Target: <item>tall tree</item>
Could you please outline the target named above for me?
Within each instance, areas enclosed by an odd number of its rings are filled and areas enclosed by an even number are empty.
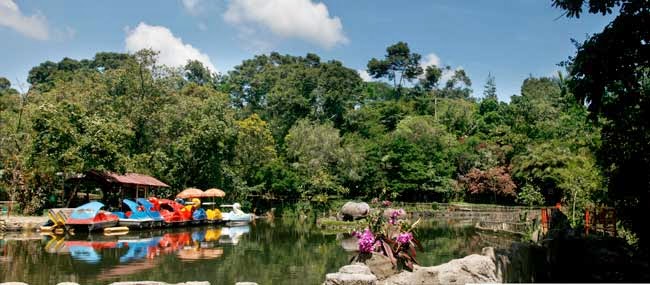
[[[553,6],[563,9],[568,18],[578,18],[583,12],[583,7],[587,7],[589,13],[611,14],[616,8],[620,13],[601,32],[593,35],[578,46],[577,54],[570,60],[569,86],[578,101],[582,103],[587,103],[593,118],[602,117],[606,119],[602,129],[602,146],[599,157],[600,162],[609,177],[609,192],[625,225],[638,234],[643,245],[647,248],[650,243],[650,228],[646,224],[647,210],[650,206],[650,126],[650,73],[650,7],[647,0],[554,0]]]
[[[393,81],[393,86],[397,89],[398,95],[405,81],[411,82],[424,72],[420,65],[421,55],[417,53],[412,53],[409,48],[407,43],[403,42],[399,42],[386,48],[384,59],[380,59],[372,58],[367,65],[367,72],[374,78],[382,78],[386,77],[388,80]]]
[[[497,100],[497,93],[495,80],[494,76],[490,73],[489,72],[484,89],[484,93],[483,91],[484,98],[482,99],[486,99]]]
[[[440,90],[441,97],[445,98],[466,99],[470,99],[472,91],[471,86],[471,80],[467,74],[464,69],[456,69],[452,71],[451,67],[446,66],[444,72],[454,72],[450,79],[445,82],[444,88]]]

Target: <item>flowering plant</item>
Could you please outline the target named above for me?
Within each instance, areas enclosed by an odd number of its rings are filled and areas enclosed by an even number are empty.
[[[388,208],[392,203],[388,201],[378,202],[373,201],[374,209],[367,218],[368,226],[362,231],[354,231],[352,234],[358,238],[359,254],[351,259],[361,261],[370,257],[373,252],[379,253],[388,257],[394,266],[402,266],[408,270],[412,270],[414,264],[417,264],[416,255],[416,248],[422,251],[422,246],[413,234],[413,230],[420,221],[420,219],[411,224],[400,218],[407,214],[403,209],[396,210],[392,210]]]

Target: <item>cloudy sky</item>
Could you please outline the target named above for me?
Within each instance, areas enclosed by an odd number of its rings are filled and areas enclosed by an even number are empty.
[[[383,56],[386,46],[399,41],[407,41],[413,51],[422,54],[425,62],[465,69],[472,80],[475,97],[481,95],[488,72],[495,76],[500,100],[507,100],[512,94],[518,94],[521,83],[528,76],[550,76],[558,70],[557,64],[576,52],[570,39],[584,40],[589,34],[601,31],[613,16],[586,15],[578,19],[565,19],[560,10],[551,7],[551,1],[533,0],[422,1],[336,0],[214,0],[72,1],[0,0],[0,75],[26,87],[26,76],[30,68],[46,60],[58,61],[65,56],[78,59],[91,58],[98,51],[132,52],[144,48],[160,50],[160,62],[170,65],[181,65],[189,59],[198,59],[215,71],[226,72],[243,60],[258,54],[273,51],[297,55],[315,52],[325,59],[339,59],[347,66],[359,70],[363,77],[366,64],[370,58]]]

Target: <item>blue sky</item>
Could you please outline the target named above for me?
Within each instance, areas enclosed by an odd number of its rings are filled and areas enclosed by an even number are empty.
[[[475,96],[481,96],[488,73],[495,75],[499,99],[507,101],[511,95],[518,94],[522,81],[529,76],[550,76],[560,68],[555,65],[575,53],[571,38],[583,41],[589,34],[601,31],[613,16],[585,15],[579,19],[565,19],[560,10],[551,7],[551,1],[532,0],[416,1],[341,0],[317,2],[313,0],[242,0],[94,1],[77,0],[71,1],[0,0],[0,74],[15,83],[24,82],[30,68],[46,60],[58,61],[64,57],[90,58],[98,51],[126,52],[148,47],[161,50],[161,62],[174,65],[192,58],[199,59],[220,72],[226,72],[252,55],[274,51],[296,55],[313,52],[325,59],[338,59],[351,68],[363,70],[371,57],[382,57],[387,46],[398,41],[406,41],[413,51],[420,53],[429,62],[465,69],[472,80]]]

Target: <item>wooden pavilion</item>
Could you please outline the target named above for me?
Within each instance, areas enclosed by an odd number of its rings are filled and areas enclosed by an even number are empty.
[[[102,200],[106,203],[119,205],[122,199],[127,198],[135,199],[149,197],[152,190],[157,190],[163,188],[169,188],[170,186],[151,176],[143,174],[131,173],[120,174],[112,172],[92,170],[86,172],[82,175],[76,176],[65,181],[68,182],[73,182],[75,186],[71,197],[75,197],[79,185],[86,185],[85,189],[88,197],[88,190],[90,185],[100,189],[102,193]]]

